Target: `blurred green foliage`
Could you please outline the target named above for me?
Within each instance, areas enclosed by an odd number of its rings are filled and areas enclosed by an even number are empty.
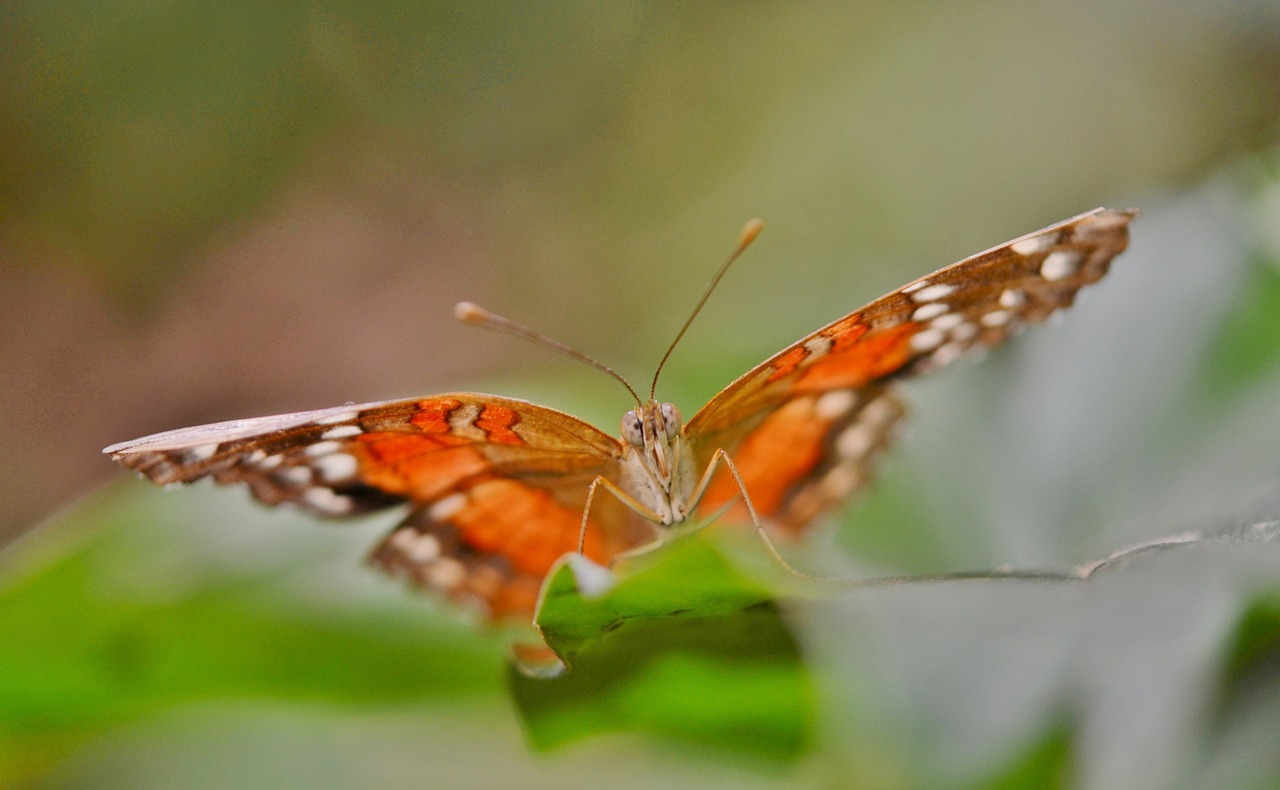
[[[49,527],[46,535],[10,549],[0,594],[0,692],[0,770],[9,784],[19,779],[30,753],[53,759],[104,732],[181,706],[226,699],[260,699],[324,705],[405,705],[417,700],[444,700],[492,694],[500,688],[503,640],[457,623],[422,617],[414,608],[374,606],[344,613],[331,606],[322,610],[280,587],[281,566],[264,570],[191,576],[162,593],[151,583],[130,581],[155,571],[155,561],[173,548],[152,543],[150,552],[135,552],[140,539],[155,533],[139,524],[158,519],[160,513],[116,495],[89,499]]]
[[[1280,260],[1258,260],[1252,268],[1248,280],[1240,292],[1238,305],[1221,328],[1221,334],[1216,343],[1217,354],[1210,358],[1204,376],[1212,395],[1221,397],[1247,390],[1272,374],[1280,360],[1280,345],[1274,341],[1280,337]]]

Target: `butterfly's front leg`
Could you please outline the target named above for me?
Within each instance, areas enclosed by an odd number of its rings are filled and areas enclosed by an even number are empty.
[[[693,494],[686,505],[686,512],[693,512],[705,494],[717,469],[718,463],[723,462],[733,478],[757,533],[777,563],[791,574],[804,578],[816,578],[814,575],[797,570],[783,558],[772,539],[768,535],[752,501],[744,481],[732,459],[724,449],[718,448],[714,453]]]
[[[602,486],[626,506],[642,516],[656,527],[663,522],[661,514],[646,505],[621,488],[606,477],[598,475],[588,486],[587,495],[582,515],[577,553],[581,555],[584,551],[590,512],[597,487]]]
[[[744,482],[731,458],[724,449],[718,448],[714,452],[695,489],[685,506],[686,513],[693,513],[704,496],[717,470],[717,466],[722,460],[730,472],[741,495],[752,522],[758,530],[763,530],[762,523],[748,493]],[[726,505],[733,504],[731,499]]]

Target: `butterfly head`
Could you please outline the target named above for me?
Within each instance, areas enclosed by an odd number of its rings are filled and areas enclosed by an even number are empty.
[[[682,468],[681,459],[684,454],[681,414],[674,404],[651,400],[636,409],[628,411],[623,417],[621,425],[621,435],[627,447],[634,455],[650,480],[668,501],[682,478]]]
[[[682,416],[674,404],[651,400],[637,409],[629,410],[623,417],[621,427],[622,438],[632,448],[640,454],[646,465],[665,485],[672,477],[674,458],[674,444],[681,436]]]

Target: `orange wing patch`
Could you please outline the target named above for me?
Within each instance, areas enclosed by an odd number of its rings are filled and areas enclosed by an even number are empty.
[[[867,332],[869,328],[861,312],[856,312],[831,324],[823,330],[818,333],[832,340],[832,351],[840,351],[856,342]]]
[[[450,398],[438,398],[440,399],[424,400],[417,404],[417,411],[409,420],[410,424],[425,433],[432,434],[445,434],[451,431],[449,416],[463,405],[460,400]]]
[[[439,398],[421,401],[409,421],[420,433],[393,431],[372,432],[358,435],[351,451],[357,460],[367,483],[380,489],[421,501],[429,501],[490,470],[491,464],[480,445],[462,432],[479,432],[485,441],[508,446],[524,445],[525,441],[512,429],[519,421],[519,415],[514,409],[495,403],[467,407],[457,398]]]
[[[795,534],[804,529],[810,522],[839,503],[868,481],[873,459],[884,450],[905,411],[887,386],[870,384],[857,389],[831,390],[821,394],[799,395],[768,415],[758,426],[747,432],[731,455],[760,517]],[[727,469],[718,470],[699,507],[706,512],[738,500],[726,515],[735,521],[750,521],[737,484]]]
[[[564,504],[548,490],[507,478],[490,477],[446,496],[411,514],[374,552],[371,559],[385,569],[459,601],[477,601],[492,620],[511,615],[528,615],[534,608],[542,579],[559,557],[577,550],[583,510]],[[584,553],[602,564],[635,543],[635,536],[606,530],[593,518],[587,529]]]
[[[763,518],[772,519],[779,511],[789,488],[810,473],[821,458],[824,439],[832,422],[815,417],[815,398],[796,398],[771,414],[754,430],[748,434],[733,457],[756,509]],[[720,469],[703,497],[700,509],[715,509],[741,497],[738,486],[727,469]],[[733,520],[747,520],[749,516],[742,504],[738,504],[726,515]]]
[[[774,382],[787,376],[799,367],[810,356],[810,351],[803,346],[797,345],[788,350],[773,361],[773,372],[767,377],[767,382]]]
[[[380,432],[359,435],[350,452],[356,458],[366,483],[384,491],[423,501],[429,501],[456,487],[464,481],[488,470],[490,465],[480,449],[463,437],[435,434],[415,434],[395,432]]]
[[[478,428],[484,432],[489,441],[502,444],[517,445],[525,443],[511,428],[518,422],[519,416],[515,411],[504,406],[491,404],[485,406],[474,424]]]
[[[796,383],[797,391],[825,391],[835,389],[856,388],[901,369],[911,358],[910,338],[920,329],[917,323],[909,322],[868,334],[865,324],[857,324],[832,337],[833,346],[829,354],[812,362],[803,372]]]
[[[466,504],[445,520],[459,528],[461,539],[477,550],[506,556],[518,572],[543,575],[562,554],[577,550],[582,512],[563,506],[546,490],[535,488],[507,479],[492,479],[480,483],[465,492]],[[588,524],[585,553],[598,563],[608,560],[598,524]]]

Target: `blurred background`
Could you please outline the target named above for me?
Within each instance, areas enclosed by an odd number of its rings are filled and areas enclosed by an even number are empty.
[[[1170,606],[1169,630],[1148,634],[1127,660],[1186,655],[1185,672],[1147,695],[1118,675],[1089,694],[1091,674],[1057,653],[1000,649],[1041,673],[1010,689],[980,647],[942,668],[903,661],[988,632],[926,599],[873,597],[808,613],[798,628],[816,666],[820,715],[812,751],[797,765],[758,765],[616,735],[545,757],[529,757],[500,686],[504,643],[357,564],[390,520],[337,528],[253,507],[239,491],[162,493],[123,477],[99,452],[108,443],[195,423],[453,390],[479,390],[535,400],[586,417],[611,434],[629,399],[615,383],[570,361],[455,323],[451,305],[469,298],[580,348],[642,384],[747,218],[764,217],[766,231],[713,297],[665,371],[658,393],[690,413],[738,374],[798,337],[929,270],[1098,205],[1142,207],[1130,251],[1061,325],[1039,330],[978,364],[912,386],[916,420],[883,481],[833,536],[856,566],[911,571],[1080,562],[1164,532],[1275,518],[1280,438],[1280,152],[1280,7],[1272,2],[1043,2],[766,4],[319,2],[196,4],[159,0],[45,3],[16,1],[0,6],[0,504],[2,668],[0,782],[47,787],[472,787],[595,784],[703,786],[980,786],[1014,777],[1027,754],[1069,765],[1079,786],[1174,786],[1188,777],[1256,787],[1279,778],[1280,700],[1239,710],[1213,696],[1245,615],[1274,635],[1276,564],[1224,568],[1187,601],[1164,595],[1200,570],[1147,579],[1154,594],[1115,593]],[[1043,634],[1008,630],[1043,613],[995,608],[990,630],[1023,645],[1044,645]],[[957,690],[1023,703],[979,715]],[[1199,634],[1181,654],[1165,636]],[[876,629],[890,620],[907,623],[895,639]]]

